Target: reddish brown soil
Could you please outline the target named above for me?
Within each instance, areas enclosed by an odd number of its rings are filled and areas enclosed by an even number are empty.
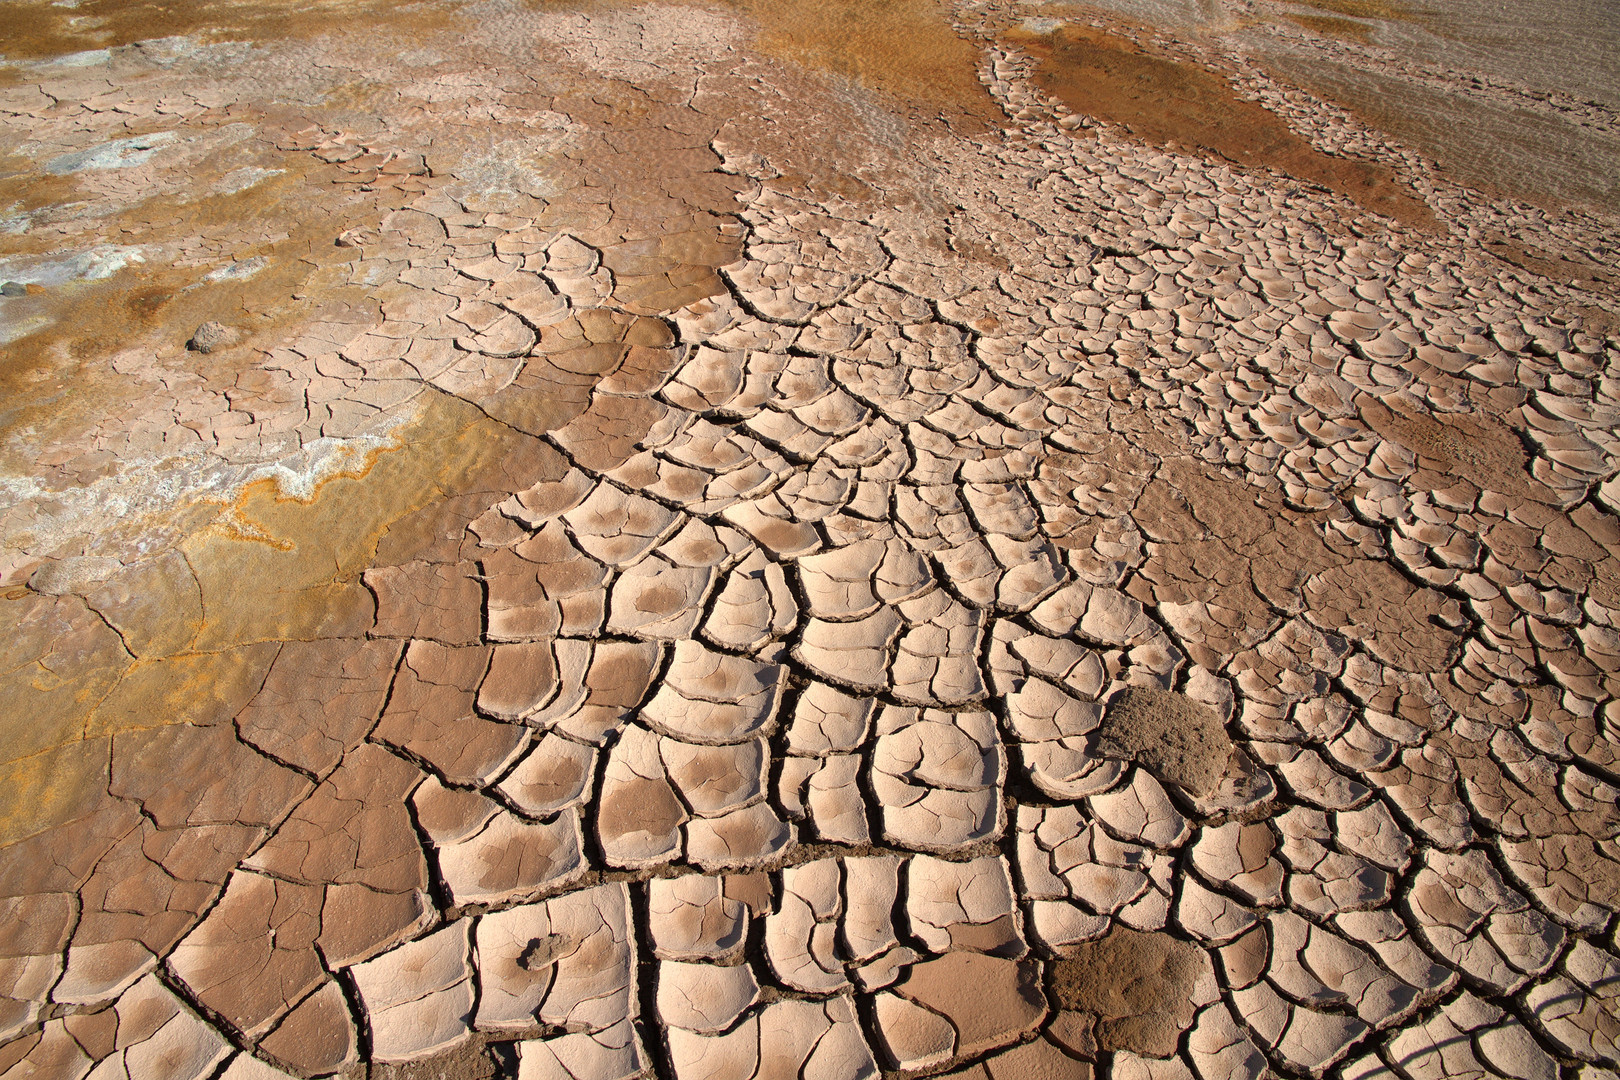
[[[1429,228],[1436,224],[1426,205],[1398,181],[1391,168],[1371,162],[1334,157],[1315,150],[1280,117],[1256,103],[1238,99],[1225,75],[1144,50],[1124,38],[1088,27],[1068,25],[1048,35],[1010,35],[1041,63],[1035,79],[1046,90],[1077,112],[1122,125],[1133,134],[1150,142],[1212,152],[1242,166],[1274,169],[1333,190],[1369,209],[1411,226]]]
[[[944,3],[934,0],[724,0],[761,23],[763,31],[757,44],[767,53],[850,78],[868,88],[884,92],[912,106],[950,121],[955,126],[981,126],[1001,116],[977,75],[978,46],[958,36],[950,26]]]
[[[1420,19],[1419,13],[1404,5],[1383,0],[1300,0],[1304,5],[1324,11],[1355,18],[1412,21]]]
[[[1370,44],[1372,39],[1372,27],[1363,22],[1334,16],[1329,16],[1285,13],[1285,18],[1307,29],[1320,34],[1347,38]]]

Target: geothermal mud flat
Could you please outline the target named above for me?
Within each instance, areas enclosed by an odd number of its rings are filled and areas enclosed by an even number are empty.
[[[282,1076],[613,1078],[1108,1077],[1611,1077],[1620,1062],[1620,731],[1620,510],[1614,207],[1524,200],[1471,187],[1340,107],[1277,80],[1228,38],[1138,28],[1062,5],[448,5],[168,9],[135,19],[87,0],[10,30],[0,93],[1,335],[0,1076],[260,1080]],[[1388,68],[1394,56],[1314,15],[1275,23],[1294,48]],[[1618,130],[1604,104],[1524,92],[1552,122]],[[1457,76],[1458,95],[1520,93]]]

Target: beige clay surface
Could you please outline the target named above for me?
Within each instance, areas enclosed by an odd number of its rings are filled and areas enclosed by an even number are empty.
[[[0,466],[0,1077],[197,1080],[298,1077],[763,1080],[946,1074],[983,1080],[1613,1078],[1620,1067],[1620,527],[1619,236],[1611,207],[1523,202],[1461,185],[1433,160],[1283,81],[1220,34],[1135,27],[1063,4],[431,3],[390,7],[175,6],[141,20],[97,5],[27,5],[0,74]],[[1298,20],[1221,0],[1233,20],[1388,74],[1374,4]],[[1617,130],[1603,105],[1525,96],[1552,121]]]

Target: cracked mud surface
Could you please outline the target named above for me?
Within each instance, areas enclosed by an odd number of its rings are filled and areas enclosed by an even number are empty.
[[[446,4],[322,13],[178,6],[155,41],[90,1],[5,40],[0,296],[0,485],[0,1078],[823,1078],[1612,1077],[1619,1064],[1620,551],[1615,219],[1593,209],[1544,210],[1461,187],[1426,159],[1223,47],[1035,5],[888,6],[864,20],[842,5]],[[1191,96],[1152,122],[1064,95],[1050,68],[1063,40],[1113,52]],[[1248,116],[1247,144],[1200,140],[1197,127]],[[1381,195],[1318,180],[1375,175]]]

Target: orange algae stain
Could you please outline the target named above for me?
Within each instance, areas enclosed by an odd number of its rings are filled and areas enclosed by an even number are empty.
[[[38,328],[0,348],[0,467],[27,474],[42,447],[71,444],[101,418],[127,416],[139,386],[106,361],[122,353],[140,353],[169,371],[180,366],[214,384],[230,385],[258,353],[253,347],[309,318],[317,302],[343,298],[350,290],[325,286],[355,252],[333,246],[333,238],[370,208],[337,202],[305,155],[286,154],[264,160],[282,173],[244,191],[181,202],[160,198],[128,206],[97,221],[94,232],[74,239],[69,254],[109,242],[146,251],[145,262],[133,261],[107,278],[57,283],[8,302],[7,317],[37,321]],[[208,356],[184,351],[183,342],[205,321],[219,321],[238,334],[232,346]],[[64,245],[53,229],[41,228],[20,236],[5,236],[0,253],[9,258],[37,256]],[[209,280],[209,273],[247,259],[262,260],[262,269],[243,279]],[[20,200],[32,190],[26,183],[0,179],[0,203]],[[234,162],[197,169],[196,182],[206,185]],[[187,247],[206,243],[209,256],[192,257]],[[168,264],[177,247],[186,266]]]
[[[0,648],[0,761],[22,759],[81,736],[84,720],[133,662],[117,634],[75,597],[46,597],[28,593],[0,602],[0,615],[8,629]]]
[[[1288,4],[1315,10],[1307,11],[1271,9],[1280,17],[1321,35],[1343,38],[1372,45],[1378,23],[1402,22],[1419,26],[1433,33],[1445,35],[1445,25],[1434,13],[1387,0],[1286,0]],[[1245,25],[1265,21],[1262,17],[1252,15],[1240,20]]]
[[[1000,114],[977,75],[980,58],[979,48],[953,31],[947,6],[932,0],[727,0],[728,4],[756,20],[763,29],[756,45],[769,55],[839,74],[870,88],[940,109],[944,113],[989,122]]]
[[[227,504],[192,503],[174,509],[163,523],[185,535],[178,547],[197,583],[199,616],[195,635],[135,660],[106,625],[78,675],[59,665],[4,672],[0,692],[6,714],[44,720],[0,735],[0,774],[38,804],[37,811],[6,813],[0,843],[64,820],[105,791],[106,735],[158,724],[223,722],[252,695],[282,641],[365,634],[373,626],[374,602],[360,575],[379,560],[379,545],[411,551],[413,523],[438,507],[496,503],[559,460],[546,444],[495,421],[465,402],[428,390],[417,418],[399,430],[396,441],[294,493],[270,477],[250,483]],[[10,403],[0,415],[0,436],[34,427],[33,446],[69,443],[97,419],[129,408],[131,383],[106,362],[121,350],[156,354],[217,385],[252,369],[253,346],[313,315],[307,296],[361,303],[367,290],[349,286],[331,238],[375,208],[330,198],[319,167],[294,153],[271,162],[286,175],[241,193],[193,200],[149,199],[101,217],[96,228],[121,243],[164,243],[169,237],[217,230],[235,256],[264,255],[271,264],[255,278],[221,285],[201,280],[211,267],[134,266],[106,280],[48,288],[31,298],[50,325],[8,347],[0,366],[0,391]],[[830,15],[803,1],[777,12],[748,0],[767,27],[808,20],[825,28],[795,45],[785,29],[769,45],[894,95],[967,114],[990,105],[973,72],[978,52],[955,37],[937,6],[929,4],[917,40],[885,41],[871,26],[902,28],[917,15],[904,4],[834,5],[869,28],[842,46]],[[0,12],[0,51],[10,58],[51,55],[178,32],[213,41],[302,32],[314,24],[287,5],[176,4],[161,17],[129,19],[147,5],[82,0],[71,26],[46,4],[22,3]],[[31,210],[94,197],[73,178],[32,178],[0,169],[0,203]],[[710,227],[671,243],[675,268],[731,261],[736,238]],[[176,345],[209,318],[245,331],[236,345],[208,356],[181,352]],[[669,289],[650,288],[646,300],[657,309],[720,289],[712,273],[690,281],[672,273]],[[242,222],[265,222],[280,239],[240,233]],[[211,160],[197,170],[197,187],[225,170]],[[328,99],[360,102],[370,91],[356,85]],[[24,236],[6,254],[45,254]],[[65,473],[49,483],[88,483],[90,472]],[[109,521],[109,534],[152,524]],[[356,3],[323,9],[367,12],[379,6]]]
[[[1319,34],[1351,39],[1366,44],[1371,44],[1373,27],[1364,22],[1340,17],[1291,13],[1284,13],[1284,17],[1302,27]]]
[[[0,846],[10,844],[80,818],[97,808],[105,799],[110,776],[110,738],[69,742],[26,757],[0,764]]]
[[[870,87],[959,114],[993,115],[990,101],[976,77],[977,49],[955,35],[943,0],[718,0],[719,5],[752,17],[765,29],[758,45],[768,53],[849,77]],[[46,0],[23,0],[0,6],[0,55],[12,60],[47,58],[88,49],[115,47],[171,36],[189,36],[201,42],[303,38],[371,23],[386,31],[418,34],[454,28],[460,3],[398,3],[393,0],[326,0],[319,4],[288,0],[82,0],[70,9]],[[530,6],[552,11],[642,7],[641,0],[528,0]]]
[[[1252,168],[1272,168],[1303,180],[1321,185],[1408,226],[1431,228],[1437,223],[1425,203],[1401,183],[1390,168],[1377,163],[1331,156],[1315,149],[1273,112],[1238,97],[1225,76],[1203,67],[1144,50],[1122,37],[1089,27],[1067,25],[1045,35],[1013,30],[1006,37],[1037,59],[1036,83],[1076,112],[1120,125],[1148,142],[1212,152],[1235,163]]]
[[[947,0],[695,0],[692,5],[716,7],[746,16],[760,29],[753,46],[771,57],[831,73],[913,105],[929,106],[954,122],[992,122],[1001,115],[977,76],[979,48],[955,32]],[[624,9],[644,6],[645,0],[527,0],[529,6],[558,11]]]
[[[261,686],[278,650],[276,643],[261,643],[217,652],[189,653],[136,663],[87,718],[84,735],[89,739],[178,723],[206,726],[230,721],[244,707]]]
[[[293,551],[296,545],[290,540],[267,533],[254,523],[238,517],[235,504],[225,510],[219,519],[209,525],[207,533],[245,543],[261,543],[279,551]],[[258,483],[273,483],[273,481],[259,481]]]
[[[1386,0],[1296,0],[1299,4],[1337,15],[1367,20],[1422,22],[1427,18],[1424,14],[1404,4],[1390,2]]]
[[[485,493],[492,503],[558,469],[556,452],[539,440],[499,424],[459,399],[428,391],[420,415],[401,429],[395,445],[374,450],[348,469],[323,478],[308,492],[289,494],[273,477],[255,481],[179,544],[201,593],[201,619],[197,632],[179,653],[133,659],[113,631],[77,597],[48,598],[28,591],[0,603],[19,628],[0,652],[0,707],[7,717],[28,717],[30,722],[0,727],[0,775],[16,772],[19,783],[77,792],[59,800],[64,807],[84,793],[55,763],[77,761],[68,748],[126,731],[178,723],[207,725],[229,721],[257,691],[282,641],[364,635],[373,625],[374,602],[360,575],[377,560],[378,547],[403,520],[456,496]],[[47,807],[26,821],[58,814]],[[23,775],[35,768],[38,783]]]
[[[0,204],[9,216],[39,210],[43,208],[73,203],[78,197],[79,187],[77,179],[71,175],[55,175],[40,170],[37,161],[15,153],[8,153],[0,157]],[[6,237],[7,249],[14,249],[19,244],[25,244],[31,239],[28,231],[20,235],[14,234]]]
[[[372,626],[374,604],[360,577],[391,528],[417,511],[458,495],[488,491],[491,503],[529,484],[537,468],[552,469],[556,453],[539,440],[494,422],[465,402],[429,391],[419,417],[403,427],[395,445],[375,450],[347,470],[325,477],[308,492],[289,495],[272,477],[253,482],[179,544],[201,593],[201,620],[196,633],[179,653],[133,659],[114,632],[77,597],[52,598],[30,593],[0,603],[18,628],[1,651],[0,706],[7,717],[29,717],[29,723],[0,727],[0,762],[31,759],[83,741],[130,730],[176,723],[225,723],[256,693],[281,641],[364,635]]]
[[[399,430],[395,446],[372,453],[362,467],[324,478],[309,495],[289,495],[278,481],[268,478],[249,483],[215,524],[188,537],[181,545],[201,588],[204,617],[195,647],[201,650],[224,649],[255,642],[359,635],[370,628],[375,604],[359,575],[373,564],[378,546],[393,524],[437,501],[476,491],[490,491],[491,503],[522,487],[528,460],[548,458],[551,451],[537,440],[498,423],[461,400],[427,390],[419,417]]]

